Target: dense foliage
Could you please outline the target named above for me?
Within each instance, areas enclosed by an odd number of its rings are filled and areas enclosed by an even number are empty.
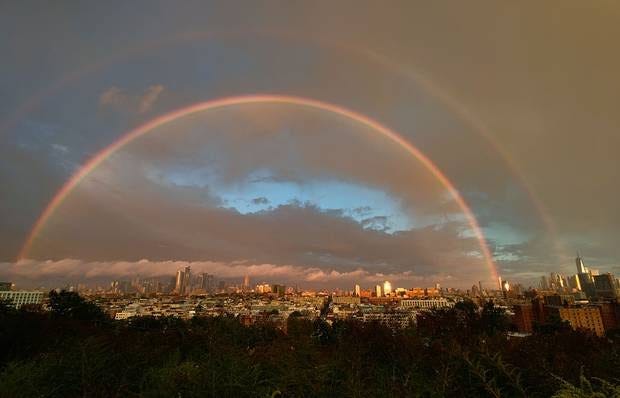
[[[0,397],[277,397],[347,396],[452,397],[474,396],[507,397],[578,397],[620,396],[620,340],[616,338],[599,338],[556,325],[540,328],[533,336],[522,339],[507,339],[505,332],[509,326],[503,312],[490,303],[479,312],[473,303],[460,303],[455,309],[432,312],[420,319],[417,327],[394,331],[378,324],[338,322],[331,326],[321,320],[309,321],[296,315],[289,318],[286,333],[266,323],[244,328],[234,317],[196,318],[191,320],[139,318],[126,322],[111,321],[96,307],[72,293],[62,292],[51,296],[50,313],[27,307],[17,311],[0,304]]]

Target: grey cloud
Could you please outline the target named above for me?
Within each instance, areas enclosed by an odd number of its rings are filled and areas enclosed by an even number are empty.
[[[256,197],[258,198],[253,198],[251,201],[252,204],[259,205],[268,205],[270,202],[267,198],[263,197]]]
[[[134,112],[140,114],[148,113],[164,91],[164,85],[152,85],[145,90],[142,94],[135,94],[115,86],[109,88],[102,92],[99,98],[99,105],[103,107],[107,107],[124,112]]]
[[[487,271],[481,258],[467,254],[478,250],[478,241],[461,236],[464,225],[458,221],[391,234],[362,225],[339,210],[323,210],[306,203],[297,202],[256,213],[244,215],[233,210],[220,207],[221,201],[207,188],[180,189],[176,186],[164,185],[145,178],[139,168],[130,167],[119,153],[94,173],[65,201],[34,243],[30,257],[45,259],[77,258],[86,261],[136,261],[144,257],[156,262],[168,260],[260,263],[345,272],[361,269],[369,272],[398,273],[408,272],[419,277],[442,274],[452,275],[457,280],[488,278]],[[124,170],[119,175],[114,169]]]

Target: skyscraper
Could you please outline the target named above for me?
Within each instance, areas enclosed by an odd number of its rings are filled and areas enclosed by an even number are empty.
[[[389,296],[391,294],[392,290],[391,284],[389,281],[385,281],[383,285],[383,292],[385,296]]]
[[[244,277],[243,284],[243,291],[249,291],[250,289],[250,280],[249,275],[245,275]]]
[[[595,290],[594,283],[591,271],[585,266],[581,257],[578,252],[575,260],[578,272],[577,277],[578,275],[579,283],[581,289],[586,295],[590,299],[595,296]]]
[[[574,275],[567,277],[568,286],[573,289],[580,290],[581,290],[581,287],[578,275]]]
[[[209,293],[214,293],[215,289],[215,284],[214,275],[210,274],[206,274],[205,279],[205,290]]]
[[[593,279],[591,274],[589,273],[579,273],[578,275],[579,283],[581,290],[585,293],[588,298],[593,298],[595,295],[595,291]]]
[[[598,275],[593,276],[595,291],[596,296],[602,298],[610,298],[614,299],[618,297],[618,290],[615,283],[615,277],[609,273]]]
[[[382,292],[382,288],[381,285],[377,284],[375,288],[376,296],[377,297],[381,297],[383,296]]]
[[[211,293],[213,292],[215,287],[214,284],[214,276],[203,272],[204,273],[200,273],[196,279],[196,288],[200,289],[207,293]]]
[[[175,292],[180,295],[185,295],[189,293],[191,289],[191,271],[189,266],[182,269],[177,270],[176,280],[175,287]]]
[[[575,260],[578,274],[586,273],[588,272],[586,267],[585,266],[581,257],[580,256],[579,252],[577,252],[577,256]]]
[[[356,284],[354,288],[354,296],[359,297],[360,295],[361,290],[360,285]]]

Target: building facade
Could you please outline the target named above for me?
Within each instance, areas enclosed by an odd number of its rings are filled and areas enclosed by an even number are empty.
[[[400,306],[403,308],[415,308],[424,309],[445,308],[449,308],[454,306],[454,302],[449,301],[445,298],[430,298],[428,299],[402,299],[400,302]]]
[[[605,331],[601,314],[600,308],[596,306],[586,306],[582,307],[564,307],[558,309],[560,318],[569,322],[573,329],[583,329],[590,330],[598,336],[604,336]]]
[[[44,293],[39,291],[0,291],[0,300],[9,301],[15,308],[19,308],[23,305],[32,304],[41,304],[42,302]]]

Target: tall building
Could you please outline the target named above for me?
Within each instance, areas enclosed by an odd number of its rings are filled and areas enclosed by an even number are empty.
[[[610,298],[614,299],[618,297],[618,289],[616,288],[615,277],[609,273],[598,275],[593,276],[593,280],[595,292],[596,297],[603,298]]]
[[[502,281],[501,290],[504,294],[505,296],[510,290],[510,286],[507,280]]]
[[[579,253],[577,253],[577,256],[575,260],[576,261],[577,273],[580,274],[584,274],[588,272],[587,268],[585,266],[581,257]]]
[[[249,291],[250,289],[250,279],[249,275],[245,275],[244,277],[243,284],[243,291]]]
[[[543,275],[542,277],[541,275],[540,285],[540,289],[543,290],[548,290],[549,288],[549,283],[548,285],[547,277]]]
[[[194,287],[206,293],[211,293],[215,290],[214,281],[214,276],[208,273],[202,272],[197,277],[195,281],[196,286]]]
[[[589,273],[579,273],[578,276],[579,282],[581,289],[586,295],[588,299],[594,298],[596,294],[595,291],[594,283],[592,275],[588,272]]]
[[[385,281],[383,285],[383,292],[385,296],[389,296],[391,294],[392,290],[391,284],[389,281]]]
[[[382,288],[381,285],[376,285],[375,289],[376,297],[381,297],[383,296],[382,292]]]
[[[550,275],[550,288],[553,290],[558,290],[564,288],[564,279],[562,275],[551,272]]]
[[[182,269],[177,270],[176,280],[175,287],[175,292],[180,295],[186,295],[190,293],[191,287],[191,270],[189,266]]]
[[[207,292],[212,294],[213,293],[214,293],[216,289],[214,275],[210,274],[206,274],[205,277],[204,287]]]
[[[277,284],[273,284],[275,285],[272,285],[271,291],[279,296],[284,296],[286,292],[286,286]]]
[[[581,290],[585,293],[587,298],[590,299],[594,298],[596,295],[592,271],[587,268],[584,264],[582,259],[579,253],[577,253],[576,262],[578,273],[579,284],[581,288]]]
[[[125,294],[130,293],[133,289],[133,288],[130,281],[125,280],[121,280],[121,281],[116,280],[110,283],[111,292],[115,294]]]
[[[360,297],[361,290],[360,285],[356,284],[354,288],[354,296],[359,297]]]
[[[567,281],[568,287],[573,288],[571,289],[581,290],[581,287],[578,275],[572,275],[567,277]]]

